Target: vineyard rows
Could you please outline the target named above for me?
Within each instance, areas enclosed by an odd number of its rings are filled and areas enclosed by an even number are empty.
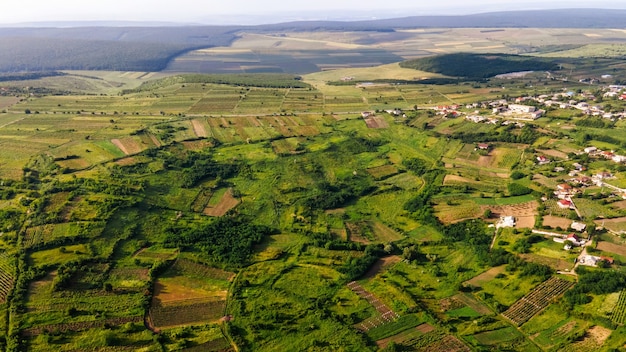
[[[226,303],[226,300],[220,301],[207,301],[189,304],[184,301],[180,304],[163,306],[156,304],[151,307],[149,312],[149,316],[154,326],[159,328],[186,325],[197,323],[206,323],[217,320],[223,316]]]
[[[429,352],[438,352],[442,351],[451,352],[469,352],[472,350],[457,338],[451,335],[448,335],[434,343],[429,345],[424,348],[421,348],[420,351]]]
[[[13,272],[13,268],[11,264],[12,259],[7,252],[2,252],[0,255],[0,303],[6,302],[7,297],[11,290],[13,286],[14,282]]]
[[[429,346],[436,343],[436,342],[442,340],[446,336],[444,331],[440,330],[434,330],[425,334],[400,342],[404,346],[409,346],[415,349],[420,350],[425,347]]]
[[[620,324],[624,324],[626,321],[626,290],[622,290],[619,296],[618,302],[617,303],[613,309],[611,315],[611,320],[612,320],[616,323]]]
[[[373,328],[386,324],[399,318],[399,315],[382,302],[374,295],[366,290],[356,282],[352,281],[346,286],[361,297],[367,300],[367,301],[381,314],[370,318],[362,322],[358,326],[358,330],[367,331]]]
[[[198,194],[192,203],[191,208],[192,212],[197,212],[199,213],[203,211],[210,200],[213,194],[213,193],[210,189],[202,188],[202,189]]]
[[[569,289],[573,284],[572,282],[555,277],[552,277],[538,286],[533,290],[512,305],[508,310],[503,313],[503,316],[507,318],[518,326],[527,321],[550,304],[554,298],[559,296]]]

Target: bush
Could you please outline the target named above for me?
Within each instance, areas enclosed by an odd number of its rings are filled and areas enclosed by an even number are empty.
[[[507,186],[510,196],[519,196],[529,194],[533,191],[531,189],[527,187],[517,183],[512,183]]]

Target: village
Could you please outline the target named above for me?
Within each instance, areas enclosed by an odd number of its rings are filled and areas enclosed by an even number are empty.
[[[432,107],[438,114],[448,118],[453,118],[464,116],[466,120],[476,123],[486,123],[507,125],[513,123],[512,121],[499,121],[505,118],[522,121],[532,121],[544,116],[548,110],[563,109],[576,110],[582,116],[594,116],[613,121],[626,117],[626,111],[615,111],[610,103],[602,105],[596,101],[626,100],[626,85],[610,85],[603,88],[596,94],[588,91],[582,91],[578,93],[572,91],[556,93],[552,95],[543,94],[536,96],[526,96],[518,97],[513,100],[501,99],[462,105],[458,104],[446,105],[440,105]],[[490,116],[481,113],[478,109],[491,110]],[[458,110],[462,108],[469,110],[475,109],[472,113],[466,113]],[[518,127],[523,127],[523,123],[518,123]]]

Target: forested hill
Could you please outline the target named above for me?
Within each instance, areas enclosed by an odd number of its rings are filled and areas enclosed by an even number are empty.
[[[44,71],[70,69],[136,71],[161,71],[172,58],[193,49],[229,45],[235,38],[234,31],[241,27],[217,26],[202,26],[200,27],[91,27],[69,28],[0,28],[0,68],[0,72]]]
[[[571,9],[490,13],[462,16],[422,16],[380,20],[344,22],[318,21],[309,21],[253,26],[189,26],[121,27],[85,26],[73,28],[0,28],[0,72],[24,72],[80,69],[142,71],[159,71],[165,68],[172,58],[190,50],[219,46],[228,46],[237,36],[237,32],[300,31],[340,30],[347,31],[374,31],[389,32],[404,28],[446,27],[459,28],[469,27],[490,28],[520,27],[561,28],[621,28],[626,21],[626,10]]]
[[[407,61],[400,63],[401,67],[442,74],[448,76],[457,77],[461,77],[469,79],[482,79],[491,77],[501,74],[520,71],[536,71],[553,70],[558,68],[557,64],[549,59],[528,56],[497,54],[481,54],[457,53],[416,59]]]

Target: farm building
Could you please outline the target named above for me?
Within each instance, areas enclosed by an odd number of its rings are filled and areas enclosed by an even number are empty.
[[[575,221],[569,226],[573,229],[579,232],[583,232],[586,228],[586,224],[582,223],[580,223]]]
[[[503,216],[501,217],[500,217],[499,221],[496,226],[497,227],[499,228],[504,227],[514,227],[516,224],[515,217],[513,216]]]
[[[531,113],[536,111],[536,107],[532,106],[516,104],[511,104],[507,107],[513,112],[524,113]]]
[[[564,192],[571,191],[573,187],[566,183],[562,183],[562,184],[557,185],[557,190]]]
[[[562,199],[557,202],[557,203],[559,207],[563,209],[567,209],[571,207],[572,206],[572,202],[566,199]]]
[[[591,153],[596,152],[597,150],[597,148],[592,146],[590,147],[588,147],[584,148],[584,152],[588,154]]]
[[[485,143],[479,143],[478,145],[477,143],[477,148],[481,150],[488,150],[490,146],[489,144]]]
[[[570,241],[574,246],[578,246],[582,245],[585,241],[579,238],[576,234],[572,233],[571,233],[566,236],[566,241]]]

